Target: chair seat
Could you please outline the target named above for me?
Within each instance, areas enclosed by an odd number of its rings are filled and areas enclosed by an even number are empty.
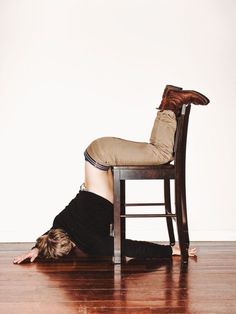
[[[151,179],[174,179],[175,177],[175,167],[173,164],[167,163],[168,164],[156,165],[144,165],[136,166],[138,165],[122,166],[114,166],[113,169],[113,173],[118,172],[120,180],[130,180]]]
[[[139,169],[137,170],[146,169],[170,169],[174,168],[174,165],[170,163],[165,163],[167,164],[155,165],[125,165],[113,166],[113,170],[115,168],[124,169],[128,169],[132,170]]]

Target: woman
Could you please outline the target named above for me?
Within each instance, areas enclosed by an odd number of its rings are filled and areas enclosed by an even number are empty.
[[[85,152],[85,178],[82,190],[77,195],[61,213],[55,217],[52,228],[46,233],[37,239],[35,247],[29,252],[15,258],[14,263],[18,264],[27,259],[33,262],[38,255],[48,258],[57,258],[68,254],[74,246],[77,246],[86,253],[93,255],[104,255],[109,256],[113,255],[114,241],[113,237],[109,234],[110,226],[113,222],[113,180],[111,167],[115,165],[138,165],[163,164],[172,160],[173,147],[176,128],[176,116],[180,113],[182,105],[190,103],[198,105],[206,105],[210,102],[205,96],[195,91],[187,91],[175,86],[167,85],[164,91],[161,104],[154,123],[149,143],[135,142],[113,137],[106,137],[100,138],[92,142],[87,148]],[[123,246],[123,255],[131,257],[161,257],[165,258],[180,254],[179,246],[161,245],[143,241],[135,241],[126,239]],[[192,256],[196,255],[196,249],[189,249],[189,255]]]

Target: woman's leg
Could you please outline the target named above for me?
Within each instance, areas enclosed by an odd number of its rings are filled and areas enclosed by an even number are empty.
[[[196,104],[205,105],[209,103],[209,100],[203,95],[194,91],[182,91],[182,89],[178,87],[167,85],[164,91],[162,101],[159,109],[162,110],[158,112],[153,126],[149,143],[139,142],[135,142],[113,137],[106,137],[100,138],[92,142],[87,148],[85,152],[85,159],[98,170],[86,166],[86,181],[88,188],[90,187],[95,192],[113,201],[113,191],[111,182],[112,176],[110,169],[111,166],[120,165],[157,165],[166,163],[172,160],[173,156],[173,151],[174,139],[177,123],[175,113],[178,114],[183,104],[193,103]],[[103,186],[98,186],[99,183]]]
[[[156,147],[157,151],[158,151],[160,156],[165,159],[170,159],[166,161],[166,162],[170,160],[173,156],[173,152],[174,140],[177,124],[176,116],[174,112],[169,110],[163,110],[165,111],[161,111],[157,112],[157,115],[152,128],[150,139],[150,144]]]
[[[145,142],[137,142],[114,137],[103,137],[95,140],[86,148],[85,155],[86,159],[97,168],[105,171],[109,169],[109,167],[117,165],[157,165],[166,163],[172,159],[175,132],[176,130],[176,118],[174,112],[167,110],[162,112],[158,112],[152,129],[150,141],[149,143]]]

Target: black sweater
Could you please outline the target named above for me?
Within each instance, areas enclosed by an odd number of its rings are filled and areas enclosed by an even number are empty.
[[[76,196],[55,218],[53,222],[52,229],[60,228],[67,232],[71,239],[80,249],[86,253],[94,255],[99,255],[112,256],[114,248],[114,238],[109,235],[110,231],[110,226],[113,222],[113,204],[104,198],[96,194],[85,191],[80,191]],[[172,250],[170,246],[161,245],[143,241],[136,241],[125,239],[123,247],[123,255],[131,257],[170,257],[172,254]]]

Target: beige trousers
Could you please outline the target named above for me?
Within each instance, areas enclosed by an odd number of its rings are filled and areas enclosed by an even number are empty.
[[[94,140],[87,148],[85,152],[85,159],[96,167],[102,170],[108,170],[110,166],[121,165],[157,165],[166,163],[173,159],[173,152],[174,138],[177,124],[174,112],[166,110],[162,112],[158,111],[153,126],[149,143],[143,142],[136,142],[114,137],[104,137]]]

